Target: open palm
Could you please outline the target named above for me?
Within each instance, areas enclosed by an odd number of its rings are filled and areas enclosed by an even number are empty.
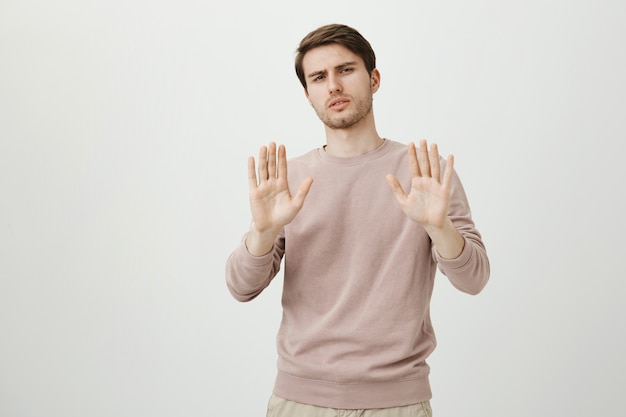
[[[258,176],[254,158],[250,157],[248,161],[249,196],[252,216],[257,230],[261,232],[268,230],[278,231],[293,220],[302,207],[312,183],[312,179],[308,178],[303,181],[295,195],[291,195],[288,185],[286,151],[283,145],[279,145],[277,153],[276,143],[271,142],[268,147],[262,146],[259,153]]]
[[[448,208],[450,199],[450,186],[453,170],[454,157],[449,155],[442,180],[440,175],[441,167],[437,144],[431,144],[429,152],[426,141],[422,140],[418,151],[412,142],[408,147],[410,172],[412,177],[410,190],[407,194],[403,189],[397,178],[391,174],[387,175],[387,180],[397,199],[404,213],[412,220],[424,226],[442,227],[447,219]]]

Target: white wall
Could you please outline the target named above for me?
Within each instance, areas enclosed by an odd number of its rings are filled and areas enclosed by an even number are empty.
[[[271,139],[285,144],[292,157],[324,142],[322,127],[305,100],[293,70],[294,49],[304,34],[322,24],[341,21],[357,28],[371,41],[377,53],[383,83],[374,100],[380,134],[403,142],[425,138],[439,143],[443,154],[453,153],[492,261],[492,282],[476,298],[459,293],[441,276],[431,305],[440,345],[431,358],[435,416],[617,416],[626,379],[624,328],[624,217],[626,212],[623,157],[626,84],[624,50],[626,7],[621,1],[422,1],[214,2],[187,0],[70,1],[3,0],[0,11],[0,416],[262,416],[273,384],[275,360],[274,338],[280,317],[280,283],[249,304],[239,304],[230,297],[224,283],[224,262],[248,226],[246,158]]]

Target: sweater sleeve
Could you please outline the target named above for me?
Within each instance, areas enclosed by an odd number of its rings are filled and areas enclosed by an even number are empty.
[[[225,269],[227,286],[230,292],[235,299],[242,302],[247,302],[257,297],[270,283],[279,271],[285,247],[284,240],[284,235],[282,232],[276,240],[273,248],[268,254],[261,256],[254,256],[249,253],[246,247],[245,242],[247,234],[245,235],[240,243],[230,255],[227,260]]]
[[[490,264],[482,238],[472,219],[470,207],[464,190],[459,178],[455,172],[452,183],[449,216],[454,226],[463,237],[465,241],[463,250],[457,258],[453,259],[441,258],[434,247],[432,252],[434,259],[438,264],[439,269],[450,281],[454,287],[468,294],[476,295],[483,289],[489,280],[490,272]]]

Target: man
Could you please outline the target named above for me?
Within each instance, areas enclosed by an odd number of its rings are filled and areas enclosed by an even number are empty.
[[[248,160],[249,193],[252,221],[249,231],[226,262],[227,287],[237,300],[248,301],[260,294],[278,272],[284,256],[283,317],[277,339],[278,371],[267,415],[274,417],[295,417],[349,415],[378,416],[431,415],[427,358],[437,345],[428,311],[437,267],[459,290],[472,294],[480,292],[489,278],[489,263],[481,237],[474,224],[463,188],[453,169],[453,157],[440,161],[437,146],[422,140],[418,147],[382,138],[377,132],[372,107],[373,94],[379,89],[381,79],[370,44],[356,30],[344,25],[325,25],[311,32],[300,43],[294,66],[308,100],[325,126],[326,145],[289,161],[289,170],[284,146],[261,146],[257,164],[252,156]]]

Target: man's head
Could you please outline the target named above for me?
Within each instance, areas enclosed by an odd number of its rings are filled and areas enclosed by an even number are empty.
[[[331,24],[320,27],[303,38],[297,50],[297,54],[295,60],[295,67],[296,73],[301,83],[306,91],[307,87],[306,78],[303,67],[303,59],[307,52],[317,47],[333,44],[338,44],[343,46],[355,54],[362,58],[367,71],[371,74],[376,67],[376,60],[374,51],[368,41],[356,30],[348,26],[340,24]]]

